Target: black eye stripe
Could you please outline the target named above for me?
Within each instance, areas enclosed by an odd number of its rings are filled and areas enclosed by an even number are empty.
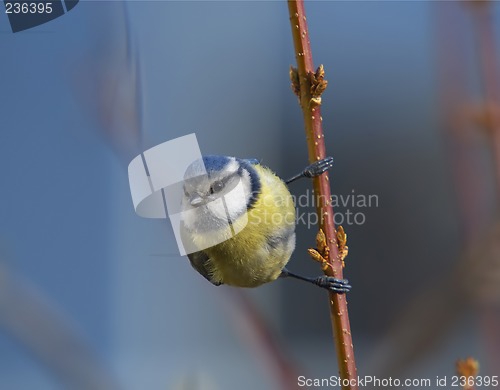
[[[239,174],[237,173],[239,172],[235,172],[233,173],[232,173],[228,176],[224,177],[219,180],[218,180],[215,182],[220,182],[224,186],[232,179]]]
[[[210,194],[213,194],[219,192],[223,189],[226,188],[229,182],[236,177],[237,179],[239,175],[239,171],[235,171],[229,175],[219,179],[219,180],[214,181],[211,185],[209,189]]]

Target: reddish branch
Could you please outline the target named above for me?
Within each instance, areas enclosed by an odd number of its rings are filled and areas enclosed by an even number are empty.
[[[292,68],[291,73],[292,84],[295,92],[299,97],[304,119],[309,158],[310,163],[319,160],[326,156],[321,114],[321,94],[327,86],[322,66],[314,70],[303,0],[289,0],[288,4],[297,65],[297,69]],[[348,379],[349,384],[343,383],[343,389],[358,389],[356,379],[357,375],[347,307],[346,295],[330,293],[330,311],[339,367],[340,376],[346,383]],[[313,180],[314,191],[318,199],[318,214],[321,218],[321,228],[326,237],[328,264],[323,269],[326,275],[343,278],[342,265],[342,260],[339,253],[331,203],[331,193],[328,172]]]

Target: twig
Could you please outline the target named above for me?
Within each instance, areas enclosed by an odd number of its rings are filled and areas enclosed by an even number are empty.
[[[319,160],[326,156],[320,106],[321,106],[321,95],[327,84],[324,78],[324,71],[322,65],[314,72],[313,62],[303,0],[289,0],[288,5],[297,64],[298,68],[292,68],[290,72],[294,92],[298,95],[304,118],[309,158],[310,163]],[[344,389],[357,389],[357,374],[345,294],[330,293],[330,311],[334,338],[336,346],[340,375]],[[326,172],[313,180],[314,191],[318,199],[317,213],[321,218],[321,230],[325,233],[328,250],[327,267],[322,267],[326,275],[343,278],[342,259],[340,258],[333,216],[333,209],[330,201],[331,195],[328,173]]]

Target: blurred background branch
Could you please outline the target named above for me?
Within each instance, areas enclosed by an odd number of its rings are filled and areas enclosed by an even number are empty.
[[[407,372],[415,364],[429,356],[466,318],[481,329],[481,341],[489,357],[484,363],[494,372],[500,365],[500,344],[498,332],[500,328],[500,222],[498,218],[500,178],[500,131],[498,89],[498,52],[493,31],[493,3],[488,1],[472,1],[452,4],[436,4],[437,11],[439,64],[440,68],[441,106],[444,114],[443,127],[452,171],[454,175],[461,232],[460,258],[456,261],[456,265],[432,285],[423,287],[419,294],[407,304],[401,317],[397,319],[375,352],[373,358],[373,366],[382,375]],[[480,104],[474,101],[468,80],[476,71],[479,77]],[[466,61],[468,52],[476,53],[476,64]],[[495,199],[487,203],[490,188],[496,189]],[[473,45],[473,50],[464,48],[464,40]],[[473,22],[468,30],[463,22],[464,19]],[[484,156],[489,154],[492,158],[484,161]],[[476,39],[467,40],[467,35]]]
[[[35,359],[49,370],[57,382],[67,389],[84,390],[92,389],[99,390],[117,390],[122,388],[117,381],[92,349],[87,341],[78,330],[78,326],[69,319],[67,314],[60,308],[42,291],[10,270],[2,259],[0,266],[0,326],[17,340]]]

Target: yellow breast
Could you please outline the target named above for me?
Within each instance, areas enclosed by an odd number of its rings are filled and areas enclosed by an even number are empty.
[[[284,182],[269,169],[259,165],[254,166],[258,174],[261,182],[261,190],[252,208],[243,216],[232,224],[239,230],[243,223],[247,224],[238,234],[215,246],[204,250],[210,257],[209,268],[212,274],[212,279],[225,284],[243,287],[254,287],[278,278],[282,269],[289,260],[294,248],[295,240],[294,234],[288,241],[276,246],[269,245],[269,238],[279,236],[280,232],[292,232],[295,226],[295,209],[292,198]]]

